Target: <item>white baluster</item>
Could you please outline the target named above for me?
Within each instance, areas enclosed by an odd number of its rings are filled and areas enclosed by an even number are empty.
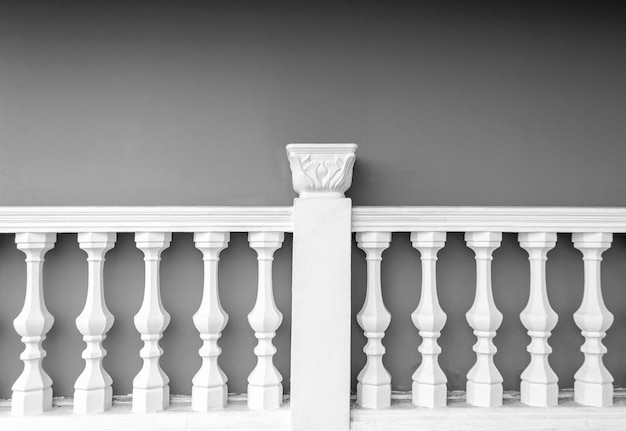
[[[19,415],[42,413],[52,407],[52,380],[42,367],[42,360],[47,354],[41,345],[53,324],[54,319],[45,306],[42,281],[42,273],[45,253],[54,247],[57,235],[53,233],[17,233],[14,238],[18,248],[26,255],[27,277],[25,301],[23,309],[14,320],[14,326],[25,346],[20,358],[24,363],[24,369],[12,387],[12,414]]]
[[[218,357],[222,351],[217,342],[228,321],[228,316],[223,309],[219,301],[218,280],[218,265],[220,252],[227,247],[230,236],[228,232],[198,232],[193,235],[196,246],[203,254],[204,268],[204,283],[202,299],[198,310],[193,317],[194,324],[200,334],[203,344],[199,351],[202,361],[201,367],[192,380],[192,410],[202,412],[225,407],[228,393],[227,386],[227,378],[219,366]]]
[[[584,292],[581,307],[574,313],[574,319],[586,340],[580,349],[584,354],[584,363],[575,375],[574,396],[575,402],[583,405],[601,407],[613,405],[613,377],[603,364],[603,356],[607,350],[602,341],[613,322],[613,316],[606,307],[603,300],[601,288],[601,254],[610,247],[612,240],[612,233],[574,233],[572,237],[575,247],[583,253],[584,267]]]
[[[389,407],[391,398],[391,376],[384,366],[382,360],[385,350],[382,340],[391,320],[391,315],[384,305],[382,296],[381,283],[381,264],[383,251],[389,247],[391,239],[391,232],[359,232],[356,237],[359,248],[365,251],[367,262],[367,289],[365,303],[356,318],[368,341],[363,350],[367,357],[366,364],[357,377],[357,403],[361,406],[367,408],[382,408]]]
[[[112,379],[102,366],[102,360],[107,353],[102,344],[115,319],[106,306],[103,291],[103,277],[104,257],[107,251],[115,245],[116,233],[78,233],[78,240],[80,247],[88,254],[88,283],[86,303],[82,312],[76,319],[76,324],[87,346],[81,355],[85,361],[85,367],[75,383],[74,402],[74,412],[83,414],[103,412],[111,407],[112,401]]]
[[[258,286],[256,302],[253,309],[248,316],[248,321],[255,333],[258,343],[254,350],[257,357],[257,365],[248,377],[248,408],[257,410],[278,408],[282,403],[283,392],[282,377],[273,364],[273,356],[277,352],[271,340],[276,336],[276,331],[282,322],[282,313],[278,310],[274,301],[272,275],[273,254],[282,244],[285,235],[281,232],[250,232],[249,237],[250,247],[256,251],[258,256]]]
[[[482,407],[494,407],[502,405],[503,379],[501,375],[494,364],[493,357],[497,350],[493,342],[497,330],[502,322],[502,315],[496,307],[493,298],[491,280],[491,270],[492,254],[501,244],[501,232],[469,232],[464,235],[468,246],[475,252],[476,266],[476,295],[473,305],[466,315],[467,320],[478,340],[473,348],[477,357],[476,362],[467,375],[467,403]]]
[[[550,407],[558,404],[558,377],[549,365],[548,357],[552,350],[548,342],[551,332],[557,324],[558,316],[555,311],[551,308],[548,300],[546,282],[546,268],[547,254],[556,244],[556,233],[532,232],[534,233],[519,233],[520,246],[528,252],[530,264],[530,287],[528,303],[519,316],[531,339],[527,349],[531,357],[530,362],[521,375],[521,402],[530,406],[545,407]]]
[[[138,313],[134,316],[134,323],[144,342],[144,346],[140,352],[143,362],[142,368],[133,381],[133,402],[132,411],[137,412],[155,412],[165,409],[169,404],[169,378],[160,367],[159,360],[163,352],[159,345],[159,341],[170,322],[170,316],[163,307],[160,295],[159,265],[161,252],[168,247],[171,241],[171,233],[159,232],[138,232],[135,236],[137,247],[144,253],[145,269],[145,288],[143,302]]]
[[[446,322],[447,317],[438,302],[436,279],[436,269],[437,253],[445,244],[446,232],[412,232],[411,239],[413,247],[420,251],[422,264],[422,284],[420,301],[418,306],[411,316],[414,324],[418,329],[423,340],[419,350],[422,356],[422,362],[413,375],[412,395],[413,403],[418,406],[433,408],[446,406],[447,393],[447,379],[438,362],[438,357],[442,350],[437,341]]]

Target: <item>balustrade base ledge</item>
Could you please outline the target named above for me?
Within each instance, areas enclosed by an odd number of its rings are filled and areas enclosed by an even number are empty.
[[[530,407],[521,403],[519,391],[504,391],[503,406],[495,408],[482,408],[468,405],[464,391],[452,391],[447,393],[447,407],[431,409],[414,406],[410,392],[393,392],[391,406],[384,409],[368,409],[359,407],[356,402],[356,395],[352,397],[350,429],[358,431],[373,430],[381,431],[446,430],[458,429],[483,431],[508,429],[536,431],[541,430],[594,430],[623,431],[626,427],[626,389],[615,389],[612,407],[603,408],[585,407],[575,403],[573,389],[560,391],[558,406],[552,408]],[[261,411],[248,409],[246,395],[230,394],[225,408],[202,413],[191,411],[191,396],[172,395],[169,408],[161,412],[140,414],[132,412],[132,396],[114,396],[112,408],[104,413],[93,415],[78,415],[73,413],[73,400],[69,398],[53,398],[53,409],[43,414],[28,416],[15,416],[11,414],[11,400],[0,400],[0,428],[4,431],[41,431],[45,430],[82,431],[86,429],[97,431],[112,430],[200,430],[204,429],[237,431],[250,430],[290,430],[290,413],[289,396],[285,394],[281,407],[275,410]]]

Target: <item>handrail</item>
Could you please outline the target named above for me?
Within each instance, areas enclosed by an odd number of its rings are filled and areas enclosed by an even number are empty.
[[[235,232],[274,231],[293,232],[292,207],[232,207],[210,206],[96,206],[74,206],[62,207],[36,206],[26,207],[0,207],[0,233],[37,232],[67,233],[88,232],[137,232],[141,231],[162,232],[196,232],[205,230]]]
[[[429,231],[466,232],[479,231],[518,232],[602,232],[617,233],[626,232],[626,208],[614,207],[472,207],[452,206],[448,207],[388,206],[383,207],[355,206],[352,211],[352,232],[375,231],[389,231],[398,232]]]

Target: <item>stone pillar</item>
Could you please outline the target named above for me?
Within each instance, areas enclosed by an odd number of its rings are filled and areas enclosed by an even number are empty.
[[[356,144],[291,144],[286,147],[293,178],[293,187],[300,197],[294,200],[293,274],[292,292],[291,393],[292,431],[312,431],[349,430],[350,420],[350,342],[351,320],[351,200],[343,195],[351,184]]]

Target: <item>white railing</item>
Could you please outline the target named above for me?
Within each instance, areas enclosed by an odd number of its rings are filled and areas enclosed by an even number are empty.
[[[511,421],[538,429],[538,421],[547,426],[570,428],[591,425],[604,429],[626,429],[626,409],[621,391],[614,393],[611,376],[601,360],[606,350],[602,341],[614,318],[603,304],[600,277],[601,254],[610,246],[613,233],[626,233],[626,208],[378,207],[354,207],[344,194],[351,184],[355,144],[293,144],[287,147],[295,191],[301,194],[291,207],[0,207],[0,233],[14,233],[17,246],[25,255],[27,276],[24,306],[13,323],[22,340],[24,370],[12,387],[13,399],[0,405],[0,429],[150,429],[156,425],[164,429],[273,429],[316,430],[440,428],[459,426],[484,428],[498,428]],[[43,368],[43,342],[55,319],[46,309],[41,275],[46,252],[53,248],[58,233],[77,233],[80,248],[86,252],[88,269],[87,300],[75,323],[85,343],[84,368],[76,382],[73,401],[54,400],[58,408],[52,410],[54,384]],[[171,319],[160,298],[160,255],[170,244],[172,232],[191,232],[204,260],[203,297],[192,320],[203,343],[198,353],[202,363],[192,380],[191,398],[169,396],[169,379],[160,366],[160,340]],[[138,352],[144,363],[134,380],[132,397],[112,396],[112,380],[103,366],[103,341],[115,321],[104,301],[103,271],[106,253],[114,247],[117,233],[134,232],[137,247],[144,253],[145,281],[143,302],[135,317],[136,329],[145,346]],[[219,366],[219,339],[230,318],[220,304],[218,277],[220,251],[228,247],[230,232],[245,232],[258,258],[257,300],[247,319],[257,339],[255,368],[250,372],[246,396],[228,395],[228,378]],[[393,316],[385,306],[381,277],[382,259],[394,232],[410,232],[412,245],[421,255],[422,277],[419,305],[410,316],[422,339],[419,349],[422,359],[414,375],[411,394],[394,394],[392,379],[384,364],[384,336]],[[447,232],[462,232],[477,261],[475,299],[465,318],[476,336],[476,362],[469,372],[464,395],[449,393],[446,376],[437,359],[441,351],[438,340],[448,318],[437,296],[437,254],[445,246]],[[520,318],[530,337],[528,366],[522,374],[518,399],[503,391],[502,377],[493,360],[496,350],[493,341],[503,317],[493,299],[491,279],[492,254],[500,245],[503,232],[519,234],[519,244],[528,253],[530,264],[530,295]],[[573,241],[584,257],[584,298],[574,318],[586,341],[581,347],[585,362],[576,374],[572,403],[567,391],[559,391],[558,380],[548,361],[551,350],[549,339],[558,317],[549,304],[545,277],[547,252],[556,245],[556,233],[573,233]],[[291,360],[291,390],[286,404],[281,375],[273,364],[275,334],[282,322],[282,313],[275,305],[272,282],[273,253],[281,247],[285,233],[293,233]],[[364,349],[366,364],[359,374],[355,402],[350,395],[351,243],[354,231],[358,247],[365,252],[367,264],[366,298],[357,319],[368,341]],[[530,407],[506,410],[516,403]],[[489,409],[470,409],[466,405],[485,407]],[[606,407],[592,411],[583,406]],[[575,422],[562,422],[564,415]]]
[[[465,401],[468,405],[483,407],[500,407],[511,395],[503,396],[503,379],[493,360],[496,349],[493,340],[503,318],[493,299],[491,276],[492,253],[500,246],[503,232],[518,234],[519,245],[527,252],[530,264],[530,289],[527,305],[519,316],[530,337],[528,365],[521,375],[519,404],[534,407],[550,407],[572,405],[567,396],[560,402],[558,380],[548,361],[551,350],[548,340],[559,318],[548,302],[546,279],[547,252],[556,245],[557,233],[572,233],[573,246],[581,252],[584,263],[584,296],[574,318],[585,340],[581,347],[585,360],[574,376],[573,402],[581,406],[608,407],[613,405],[615,396],[617,408],[624,409],[623,390],[614,395],[613,378],[603,363],[603,357],[607,350],[602,341],[613,321],[613,316],[604,304],[600,278],[601,255],[611,246],[613,234],[626,232],[626,210],[619,208],[571,208],[423,207],[354,207],[353,212],[353,226],[359,247],[366,251],[368,280],[365,304],[358,320],[369,342],[364,349],[368,361],[358,377],[357,400],[361,407],[380,409],[391,405],[390,377],[381,360],[385,351],[381,341],[392,317],[383,302],[380,270],[383,250],[389,247],[392,232],[410,232],[412,244],[420,253],[422,264],[422,282],[420,303],[411,317],[423,341],[419,349],[423,359],[414,374],[411,400],[415,406],[432,408],[447,406],[447,378],[436,360],[441,350],[437,342],[446,322],[446,315],[437,298],[436,269],[437,254],[445,245],[446,233],[464,231],[466,246],[474,251],[476,262],[476,283],[474,303],[465,316],[476,337],[474,365],[467,374]],[[604,429],[619,429],[626,426],[626,415],[617,421],[608,410],[607,422],[598,421],[593,427],[587,419],[601,413],[577,407],[567,413],[569,417],[578,418],[577,426]],[[379,415],[360,410],[354,419],[364,420],[359,429],[367,429],[371,422],[378,423],[378,429],[394,429],[399,425],[386,410]],[[491,410],[481,418],[472,418],[476,427],[504,427],[513,425],[510,411],[499,416]],[[542,410],[541,418],[546,422],[538,426],[570,429],[573,424],[559,425],[564,409]],[[439,423],[426,425],[436,429],[454,424],[449,417],[435,415]],[[525,425],[524,410],[520,410],[515,427],[538,427],[534,420]],[[405,418],[409,422],[419,417],[417,412]],[[533,409],[525,411],[531,416],[538,414]],[[458,405],[458,401],[453,399],[452,405]]]
[[[0,233],[14,233],[17,247],[26,254],[27,280],[24,308],[13,322],[26,348],[20,357],[24,363],[24,370],[12,387],[11,412],[13,416],[38,414],[52,409],[52,381],[42,366],[42,361],[46,354],[42,344],[55,319],[45,307],[42,275],[45,253],[54,247],[57,233],[77,232],[79,245],[87,253],[88,271],[87,299],[83,311],[76,319],[76,325],[87,345],[83,353],[85,367],[76,382],[72,406],[75,414],[101,413],[113,407],[112,379],[101,364],[106,352],[101,345],[115,319],[104,303],[103,274],[106,252],[114,247],[117,232],[134,232],[136,245],[144,253],[145,269],[145,286],[143,302],[134,319],[136,328],[144,344],[139,354],[143,360],[143,366],[133,381],[131,411],[138,413],[158,412],[170,407],[169,379],[160,366],[159,360],[163,352],[158,343],[171,319],[161,302],[159,275],[160,253],[169,246],[173,232],[193,232],[196,247],[202,252],[204,263],[204,281],[202,301],[192,319],[204,344],[199,351],[203,363],[193,379],[190,404],[193,411],[206,412],[225,407],[228,395],[227,378],[218,365],[220,350],[218,342],[228,318],[219,302],[217,271],[220,251],[228,246],[230,232],[248,232],[250,245],[258,254],[259,277],[257,302],[249,317],[251,328],[260,340],[255,352],[258,364],[250,374],[247,401],[249,410],[275,409],[281,406],[283,399],[282,378],[273,365],[273,334],[280,324],[280,314],[274,303],[272,287],[272,255],[282,244],[284,232],[292,232],[292,208],[232,207],[6,207],[0,209]],[[33,426],[66,428],[66,421],[55,425],[54,419],[44,415],[34,419]],[[0,416],[1,429],[12,426],[20,429],[30,422]],[[286,420],[269,414],[268,419],[279,424]],[[78,429],[85,424],[78,416],[74,425]],[[237,419],[244,423],[254,414]],[[231,426],[234,421],[226,420],[225,426]],[[104,420],[103,427],[112,425]]]

